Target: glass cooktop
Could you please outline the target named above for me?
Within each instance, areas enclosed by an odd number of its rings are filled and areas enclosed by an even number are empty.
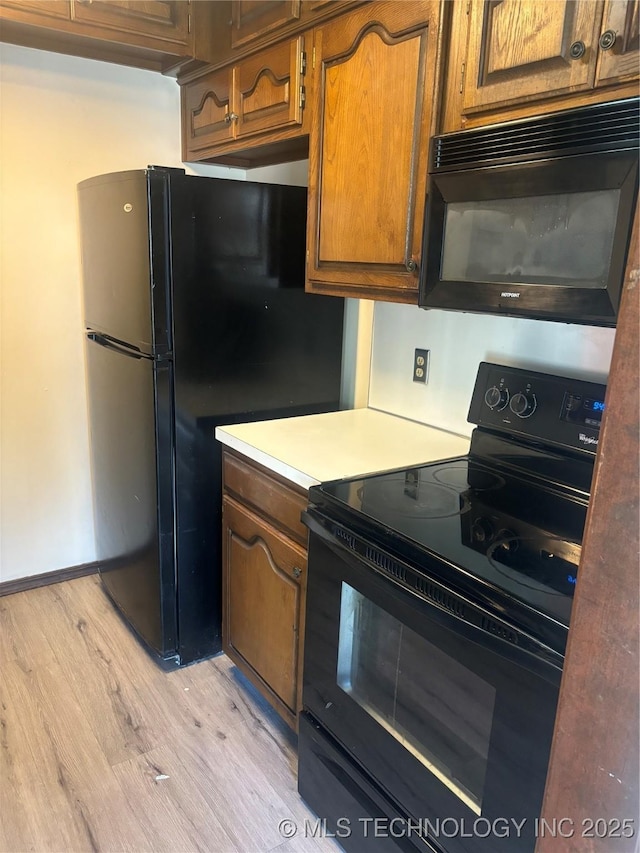
[[[568,628],[586,513],[587,495],[515,474],[467,456],[452,460],[349,480],[331,482],[311,489],[310,501],[354,533],[371,539],[386,552],[445,580],[506,616],[532,611],[531,625],[539,613]]]

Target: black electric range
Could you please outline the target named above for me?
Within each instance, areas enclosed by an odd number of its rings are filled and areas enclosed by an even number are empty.
[[[410,468],[323,484],[310,490],[311,505],[416,569],[431,574],[499,614],[507,616],[563,654],[575,587],[596,448],[604,404],[605,386],[482,363],[468,419],[481,425],[472,434],[469,455]],[[530,404],[517,399],[527,393]],[[521,406],[525,414],[513,414]]]
[[[534,850],[534,824],[541,805],[588,502],[606,390],[603,385],[482,362],[479,368],[468,417],[476,425],[467,456],[312,487],[305,520],[310,530],[303,699],[300,733],[299,791],[329,826],[348,816],[351,834],[340,839],[345,849],[366,850],[373,841],[353,828],[368,817],[404,821],[408,827],[430,820],[428,837],[406,837],[388,849],[489,853]],[[523,821],[517,839],[464,834],[464,822],[502,818]],[[460,831],[446,838],[434,834],[435,821],[450,819]]]

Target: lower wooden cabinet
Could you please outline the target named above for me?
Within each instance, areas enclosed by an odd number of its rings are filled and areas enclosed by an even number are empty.
[[[297,713],[301,707],[302,663],[307,566],[306,529],[300,520],[300,515],[307,502],[306,492],[239,455],[225,451],[223,457],[223,650],[293,728],[297,728]]]

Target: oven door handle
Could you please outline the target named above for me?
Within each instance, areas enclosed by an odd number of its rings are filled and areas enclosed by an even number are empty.
[[[499,655],[506,660],[559,685],[564,659],[562,655],[531,636],[458,593],[448,589],[444,584],[432,578],[428,579],[431,586],[441,591],[448,602],[457,601],[464,607],[465,617],[459,615],[444,604],[434,600],[420,590],[403,583],[383,569],[368,561],[356,550],[359,537],[345,530],[342,536],[335,536],[334,529],[344,529],[325,516],[315,506],[309,506],[302,514],[302,519],[311,532],[316,535],[342,559],[354,566],[362,567],[363,563],[385,582],[392,586],[395,596],[408,603],[418,598],[423,605],[429,609],[429,618],[458,635]],[[311,556],[308,571],[313,571]],[[469,621],[474,615],[476,620]]]

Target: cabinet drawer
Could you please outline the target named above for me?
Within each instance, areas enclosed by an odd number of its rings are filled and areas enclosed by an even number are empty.
[[[225,491],[268,517],[270,521],[283,530],[290,537],[305,547],[307,543],[307,529],[301,520],[301,513],[307,507],[308,499],[306,491],[293,486],[269,471],[243,457],[223,451],[223,482]]]

